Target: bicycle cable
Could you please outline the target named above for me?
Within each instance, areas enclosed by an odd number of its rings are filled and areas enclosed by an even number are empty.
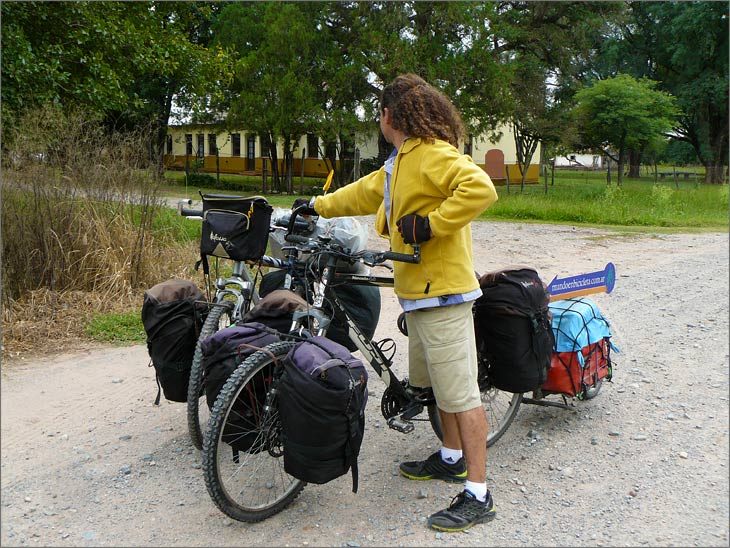
[[[385,338],[378,341],[372,341],[379,349],[385,358],[390,362],[395,354],[396,350],[396,343],[394,339],[390,338]]]

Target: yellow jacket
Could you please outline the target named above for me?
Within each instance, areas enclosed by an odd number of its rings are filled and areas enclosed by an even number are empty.
[[[402,298],[416,299],[469,292],[480,287],[474,273],[470,222],[498,199],[497,193],[489,176],[467,156],[445,141],[437,140],[431,145],[418,138],[410,138],[404,142],[397,154],[390,185],[391,207],[388,224],[383,200],[385,175],[384,167],[330,194],[317,197],[314,204],[316,212],[326,218],[344,216],[376,214],[376,230],[382,236],[390,239],[392,252],[412,253],[412,247],[405,243],[395,227],[398,220],[405,215],[414,213],[424,217],[428,216],[433,237],[421,245],[421,264],[412,264],[394,261],[395,294]],[[394,230],[389,234],[388,225]]]

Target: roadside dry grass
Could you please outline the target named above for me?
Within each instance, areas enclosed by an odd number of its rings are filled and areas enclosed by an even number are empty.
[[[29,292],[19,299],[3,304],[2,317],[2,350],[1,355],[3,364],[23,359],[80,349],[98,344],[86,333],[86,327],[95,315],[109,313],[122,313],[141,308],[145,286],[135,289],[128,288],[123,292],[117,291],[112,294],[101,291],[62,290],[37,289]],[[198,256],[198,247],[192,244],[179,245],[162,248],[154,264],[155,272],[148,274],[148,279],[159,282],[172,278],[190,279],[200,284],[202,276],[192,268]]]

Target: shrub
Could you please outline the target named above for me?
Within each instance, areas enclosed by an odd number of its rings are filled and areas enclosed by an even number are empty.
[[[79,112],[65,113],[54,107],[47,107],[26,115],[18,127],[23,130],[11,135],[3,155],[2,208],[3,258],[2,265],[2,286],[4,303],[40,288],[56,291],[99,291],[111,298],[157,281],[156,250],[173,239],[165,228],[154,229],[154,220],[162,206],[154,170],[147,169],[149,132],[107,134],[99,121]]]

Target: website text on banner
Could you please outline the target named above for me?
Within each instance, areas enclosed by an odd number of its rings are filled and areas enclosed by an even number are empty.
[[[548,291],[551,296],[551,301],[571,298],[598,293],[611,293],[614,287],[616,278],[615,268],[613,263],[609,262],[602,271],[593,272],[564,278],[555,277],[548,285]]]

